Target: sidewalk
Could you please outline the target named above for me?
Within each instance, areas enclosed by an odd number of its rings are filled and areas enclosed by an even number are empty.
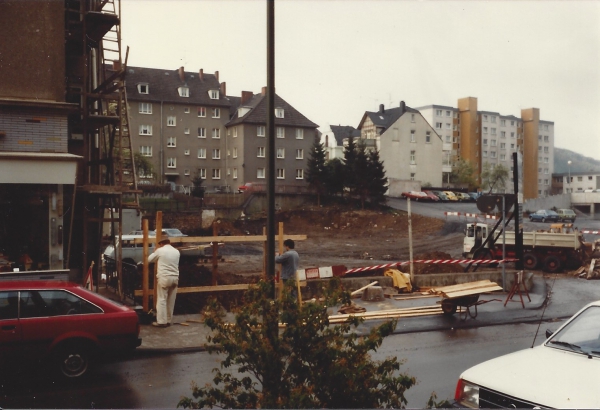
[[[542,308],[548,292],[547,279],[536,275],[533,279],[533,285],[529,293],[531,301],[524,295],[525,308],[523,308],[517,295],[503,307],[508,293],[499,293],[480,296],[479,301],[490,301],[477,306],[477,317],[462,320],[458,312],[451,316],[441,314],[428,316],[398,319],[397,327],[395,333],[411,333],[427,331],[477,327],[510,323],[532,322],[540,320],[542,313]],[[170,352],[203,351],[205,347],[210,330],[202,321],[201,314],[175,315],[174,324],[166,328],[160,328],[149,325],[142,325],[140,335],[142,339],[142,345],[137,349],[146,352]],[[353,299],[354,303],[365,308],[369,312],[382,310],[435,305],[440,298],[433,297],[408,300],[387,299],[377,302],[366,302],[359,299]],[[358,327],[357,332],[364,334],[383,320],[366,320]],[[570,285],[575,287],[586,286],[587,281],[569,277]],[[587,302],[582,299],[582,303],[564,317],[570,316]],[[590,299],[597,295],[600,299],[600,293],[591,292],[585,298]],[[234,315],[230,313],[230,321],[233,321]],[[336,314],[337,310],[329,313]],[[600,281],[595,282],[600,285]]]

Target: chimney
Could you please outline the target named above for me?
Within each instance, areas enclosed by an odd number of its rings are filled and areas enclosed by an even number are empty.
[[[406,106],[404,101],[401,101],[400,104],[400,109],[401,115],[405,113],[406,111]]]
[[[220,92],[223,97],[227,96],[226,95],[226,82],[222,82],[220,85]]]
[[[215,74],[214,74],[218,83],[219,80],[219,71],[215,71]]]
[[[261,94],[263,96],[265,96],[267,93],[267,87],[265,86],[266,87],[262,87]]]
[[[178,71],[179,77],[182,82],[185,82],[184,68],[183,66],[178,69]]]
[[[241,104],[245,104],[247,102],[252,98],[253,94],[252,92],[248,91],[242,91],[241,100]]]
[[[383,113],[385,112],[384,105],[385,104],[380,104],[379,107],[379,113]]]
[[[201,81],[204,81],[204,75],[202,67],[199,71],[199,77]]]

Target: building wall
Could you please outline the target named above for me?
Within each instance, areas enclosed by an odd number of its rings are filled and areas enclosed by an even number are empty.
[[[1,1],[0,6],[0,72],[0,96],[6,98],[17,98],[56,101],[65,102],[65,24],[64,20],[65,10],[64,1]]]
[[[552,175],[554,168],[554,126],[553,122],[544,121],[540,120],[539,124],[538,145],[538,194],[541,196],[546,196],[551,194]]]
[[[448,175],[452,170],[452,162],[456,160],[458,143],[458,113],[457,108],[433,105],[419,110],[428,123],[433,127],[442,140],[442,172],[446,176],[442,179],[447,180]]]
[[[0,117],[0,132],[4,133],[4,137],[0,137],[0,151],[15,152],[54,152],[67,153],[67,144],[68,126],[67,115],[64,113],[50,111],[39,108],[9,108],[3,107]]]
[[[420,181],[422,185],[428,183],[434,186],[442,186],[442,141],[426,120],[420,115],[416,114],[412,123],[410,115],[404,114],[379,137],[378,145],[380,157],[383,162],[387,177],[397,180]],[[415,131],[415,142],[411,142],[411,130]],[[430,132],[430,142],[426,143],[426,132]],[[411,161],[412,150],[415,155],[415,160]]]
[[[530,199],[538,197],[538,157],[539,113],[539,109],[535,108],[530,108],[521,110],[521,116],[523,123],[523,155],[524,159],[523,168],[523,196],[524,200]]]

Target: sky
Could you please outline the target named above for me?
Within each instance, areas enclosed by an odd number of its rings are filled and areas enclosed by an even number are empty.
[[[565,148],[600,160],[600,1],[486,1],[332,0],[275,0],[275,86],[277,94],[324,130],[330,125],[349,125],[357,127],[365,111],[377,111],[380,104],[396,108],[402,100],[411,108],[434,104],[456,107],[458,98],[477,97],[479,110],[520,117],[521,109],[539,107],[541,120],[554,122],[556,148]],[[182,66],[189,72],[219,72],[220,82],[226,82],[227,95],[241,96],[242,90],[259,93],[266,84],[266,0],[121,0],[122,47],[129,47],[128,65],[175,70]]]

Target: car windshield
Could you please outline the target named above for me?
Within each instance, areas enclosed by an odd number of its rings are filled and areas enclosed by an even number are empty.
[[[554,335],[546,342],[546,346],[563,350],[571,351],[597,357],[600,357],[600,306],[590,306]]]

